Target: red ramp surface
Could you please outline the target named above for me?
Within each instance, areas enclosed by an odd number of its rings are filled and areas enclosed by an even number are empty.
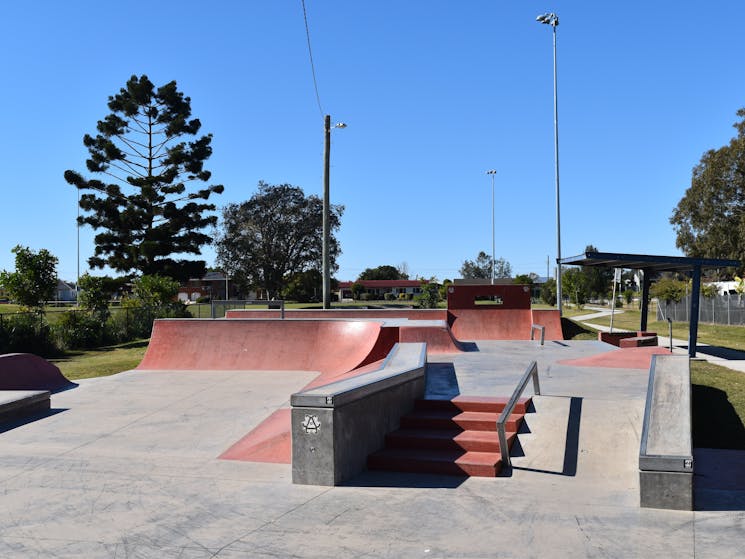
[[[380,322],[340,320],[318,320],[162,319],[155,321],[148,349],[137,370],[291,370],[316,371],[329,375],[344,373],[371,362],[384,358],[390,349],[377,344],[381,329]]]
[[[54,392],[78,386],[76,384],[68,380],[55,365],[36,355],[26,353],[0,354],[0,390],[47,390]]]
[[[485,340],[529,340],[532,321],[531,309],[458,309],[452,311],[456,318],[451,327],[454,337],[462,341]]]
[[[651,364],[652,355],[663,354],[671,354],[670,350],[663,347],[653,347],[640,347],[617,349],[583,358],[558,361],[559,364],[583,367],[633,368],[634,369],[648,369]]]

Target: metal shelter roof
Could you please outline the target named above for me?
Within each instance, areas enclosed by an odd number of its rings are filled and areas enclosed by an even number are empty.
[[[739,268],[742,263],[738,260],[695,258],[687,257],[644,255],[617,253],[593,252],[587,252],[580,255],[564,258],[559,262],[563,265],[602,266],[632,269],[642,269],[657,272],[669,271],[674,272],[690,272],[696,268],[705,269],[735,267]]]
[[[581,255],[561,259],[559,263],[563,265],[600,266],[643,270],[641,306],[640,331],[646,331],[647,327],[650,280],[653,273],[666,271],[690,273],[692,280],[692,290],[691,294],[688,351],[689,357],[695,357],[699,316],[699,299],[702,270],[714,268],[741,267],[740,260],[713,259],[667,256],[640,255],[617,253],[587,252]]]

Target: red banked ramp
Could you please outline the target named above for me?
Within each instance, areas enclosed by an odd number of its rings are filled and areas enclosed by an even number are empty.
[[[385,357],[390,349],[377,343],[381,332],[381,322],[370,321],[334,320],[190,319],[162,319],[154,322],[150,343],[138,370],[279,370],[316,371],[331,375],[343,373]]]

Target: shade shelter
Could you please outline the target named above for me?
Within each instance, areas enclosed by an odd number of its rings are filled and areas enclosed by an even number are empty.
[[[739,268],[742,263],[738,260],[697,258],[596,252],[587,252],[580,255],[560,259],[560,265],[599,266],[618,268],[637,269],[643,271],[642,294],[642,302],[640,326],[641,331],[647,330],[649,294],[649,289],[652,276],[661,272],[677,272],[691,275],[692,281],[688,349],[688,355],[695,358],[698,326],[701,273],[704,269]]]

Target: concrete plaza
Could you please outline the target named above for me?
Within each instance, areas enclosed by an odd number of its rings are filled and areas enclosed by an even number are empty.
[[[52,395],[52,413],[32,421],[0,426],[0,557],[123,557],[152,558],[374,557],[473,558],[502,557],[736,557],[745,555],[745,460],[742,452],[696,450],[696,512],[686,512],[639,508],[638,454],[648,370],[570,366],[559,362],[615,349],[596,341],[565,341],[538,346],[535,342],[477,342],[478,351],[432,357],[428,385],[429,395],[508,395],[531,360],[537,360],[543,395],[535,398],[535,413],[528,414],[510,475],[494,479],[366,472],[340,488],[292,485],[290,465],[219,460],[218,456],[280,406],[288,406],[290,396],[316,376],[307,372],[132,372],[80,382],[80,387]]]

